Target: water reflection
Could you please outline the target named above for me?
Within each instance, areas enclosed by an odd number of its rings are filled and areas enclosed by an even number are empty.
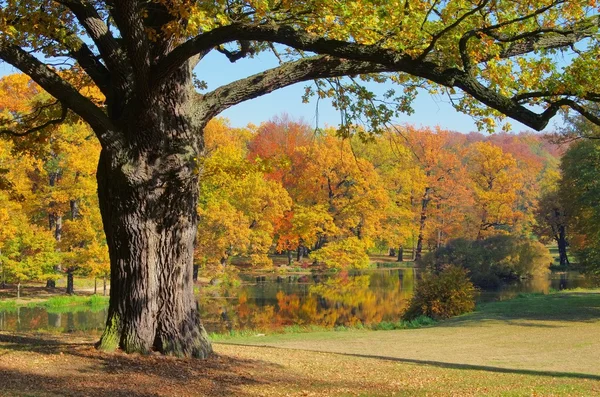
[[[315,325],[323,327],[363,324],[374,324],[383,321],[397,321],[408,303],[419,275],[415,269],[381,269],[357,274],[342,273],[337,275],[268,276],[241,275],[242,285],[232,286],[219,284],[202,287],[200,298],[200,305],[205,325],[209,332],[249,329],[258,330],[271,330],[294,325],[302,326]],[[71,308],[67,311],[48,311],[43,308],[29,308],[23,307],[7,311],[0,311],[0,330],[27,331],[44,329],[61,331],[86,330],[102,330],[107,316],[106,307],[92,312],[88,307]],[[576,272],[552,274],[550,278],[527,280],[506,286],[500,290],[483,292],[478,299],[483,301],[511,299],[520,293],[535,292],[547,292],[551,289],[591,288],[597,286],[590,280],[582,277]]]
[[[238,287],[227,287],[223,286],[207,287],[201,296],[200,301],[206,328],[210,331],[219,332],[236,329],[270,330],[293,325],[303,326],[310,325],[325,327],[332,327],[344,325],[371,324],[383,321],[394,321],[399,318],[413,292],[416,272],[412,269],[401,269],[372,272],[365,274],[353,274],[343,273],[333,276],[291,276],[283,278],[262,276],[259,280],[244,277],[246,282]]]
[[[105,324],[107,315],[107,308],[103,308],[98,310],[93,311],[88,308],[69,308],[73,311],[49,312],[47,309],[39,307],[17,307],[10,311],[0,311],[0,331],[21,331],[44,330],[67,332],[75,331],[102,330]]]

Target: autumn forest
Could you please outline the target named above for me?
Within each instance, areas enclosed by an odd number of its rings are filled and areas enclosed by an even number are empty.
[[[420,260],[422,256],[458,238],[475,241],[501,235],[559,246],[559,264],[568,264],[567,240],[577,253],[595,249],[585,237],[589,227],[576,215],[592,210],[583,198],[574,197],[579,176],[571,164],[584,149],[592,164],[598,146],[590,142],[569,143],[569,139],[531,133],[461,134],[441,128],[423,128],[411,125],[393,125],[378,135],[358,128],[343,139],[334,127],[316,128],[285,114],[256,126],[233,128],[222,118],[213,119],[206,128],[204,157],[196,159],[197,172],[203,175],[197,207],[199,218],[195,262],[201,273],[215,274],[233,262],[246,268],[263,269],[284,265],[307,268],[316,265],[332,269],[369,268],[369,254],[388,254],[400,261]],[[110,274],[109,258],[97,201],[96,166],[101,148],[86,125],[74,120],[23,137],[4,135],[0,141],[0,219],[1,283],[19,283],[42,280],[52,287],[55,278],[69,277],[68,290],[73,292],[73,275],[106,279]],[[47,95],[25,75],[17,74],[2,78],[0,83],[3,117],[18,117],[31,111]],[[560,200],[560,189],[570,200]],[[571,123],[579,131],[584,127]]]

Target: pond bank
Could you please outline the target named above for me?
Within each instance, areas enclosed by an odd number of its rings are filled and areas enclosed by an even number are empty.
[[[228,344],[215,343],[216,356],[204,361],[148,356],[99,353],[93,347],[96,336],[0,333],[0,376],[3,396],[33,395],[160,396],[182,395],[191,396],[260,396],[417,395],[598,395],[600,391],[600,369],[597,365],[600,348],[596,338],[600,333],[600,290],[553,293],[548,295],[530,294],[508,301],[485,304],[473,313],[428,328],[396,331],[361,331],[276,335],[231,339]]]
[[[450,367],[461,366],[490,366],[507,370],[548,371],[594,375],[600,377],[600,368],[597,364],[597,359],[600,355],[600,346],[597,342],[600,331],[600,290],[574,290],[546,294],[524,294],[512,300],[482,304],[472,313],[457,317],[427,328],[381,332],[365,331],[335,332],[320,332],[305,334],[276,334],[257,337],[239,337],[222,340],[223,343],[242,344],[343,354],[348,354],[417,363],[436,363]]]

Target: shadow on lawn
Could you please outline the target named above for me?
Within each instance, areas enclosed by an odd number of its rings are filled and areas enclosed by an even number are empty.
[[[442,368],[465,370],[469,370],[486,371],[499,373],[516,374],[551,377],[581,379],[600,381],[600,375],[564,372],[531,370],[496,367],[491,366],[450,363],[435,361],[411,359],[400,358],[372,355],[355,354],[345,353],[333,353],[336,354],[358,357],[384,360],[411,364],[435,366]]]
[[[325,353],[335,355],[373,359],[389,361],[410,364],[432,366],[442,368],[462,370],[468,370],[485,371],[498,373],[515,374],[561,378],[583,379],[596,381],[600,381],[600,375],[577,373],[568,372],[546,371],[508,368],[479,365],[452,363],[437,361],[392,357],[380,355],[373,355],[354,353],[344,353],[328,351],[287,348],[279,348],[272,346],[266,346],[245,344],[232,343],[232,345],[260,348],[305,351],[310,351],[320,353]]]
[[[89,341],[72,343],[45,335],[39,337],[4,334],[0,334],[0,380],[2,392],[12,395],[38,395],[35,393],[54,395],[134,396],[139,397],[162,395],[198,395],[219,396],[228,395],[245,396],[241,386],[259,384],[260,382],[248,376],[248,369],[261,368],[268,372],[277,366],[257,360],[242,359],[215,355],[206,360],[180,359],[155,355],[127,355],[123,353],[105,353],[97,351]],[[15,356],[15,352],[34,353],[42,356],[33,360]],[[45,364],[44,370],[32,369],[31,362]],[[26,365],[18,365],[19,361]]]

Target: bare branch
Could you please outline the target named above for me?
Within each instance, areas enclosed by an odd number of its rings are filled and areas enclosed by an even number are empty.
[[[470,10],[458,18],[454,22],[443,29],[434,35],[433,36],[428,47],[427,47],[417,59],[424,60],[427,56],[435,47],[435,45],[440,38],[441,38],[447,33],[462,23],[465,19],[483,9],[487,4],[490,0],[482,0],[482,2],[474,8]]]
[[[66,118],[68,113],[68,108],[60,103],[61,107],[61,116],[55,119],[51,119],[39,125],[29,128],[22,132],[18,132],[14,130],[8,129],[0,129],[0,135],[10,135],[16,137],[22,137],[42,130],[48,127],[61,124]],[[39,108],[36,112],[38,116],[41,111]],[[37,118],[36,116],[32,118]]]
[[[248,56],[255,54],[255,49],[251,47],[251,43],[248,41],[240,41],[240,50],[233,52],[228,50],[222,46],[217,47],[217,51],[223,54],[228,58],[231,63],[234,63],[239,60]]]

